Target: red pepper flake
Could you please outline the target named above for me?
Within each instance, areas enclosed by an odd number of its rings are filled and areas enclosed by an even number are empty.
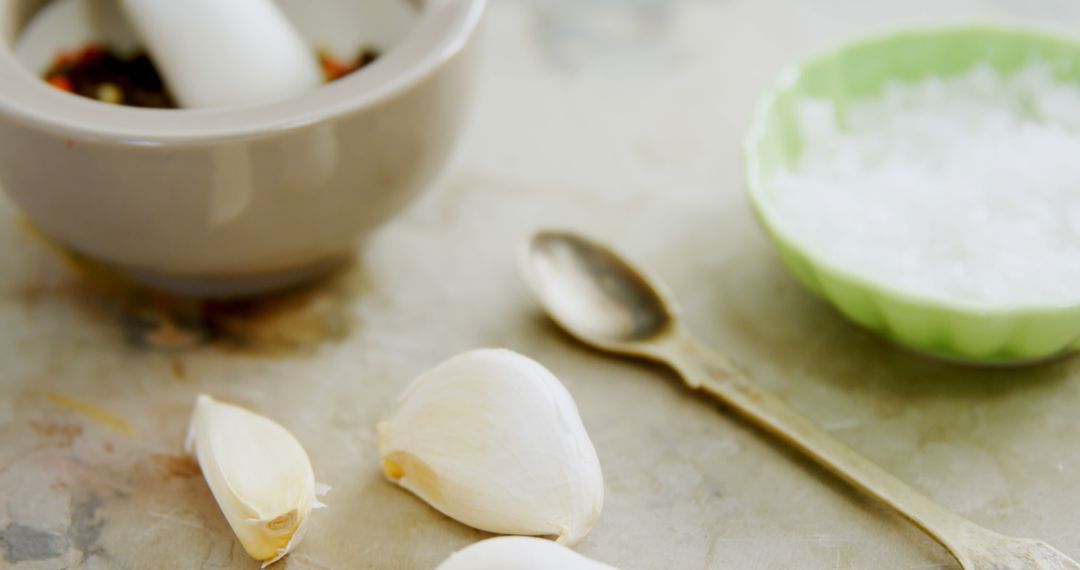
[[[342,63],[336,58],[327,52],[320,50],[318,54],[319,63],[322,68],[325,81],[329,82],[337,79],[343,76],[349,72],[348,67]]]
[[[84,65],[95,61],[104,57],[107,53],[103,47],[94,44],[90,44],[83,48],[78,57],[75,65]]]
[[[61,75],[53,75],[48,78],[47,81],[50,85],[67,92],[74,93],[74,87],[69,79]]]
[[[56,57],[54,61],[54,67],[68,67],[72,66],[76,63],[77,59],[76,55],[69,51],[64,50],[60,52]]]
[[[354,60],[345,62],[340,59],[335,57],[326,50],[319,50],[318,55],[319,63],[322,68],[325,82],[331,82],[348,75],[356,71],[375,60],[379,56],[378,51],[372,48],[362,48]]]

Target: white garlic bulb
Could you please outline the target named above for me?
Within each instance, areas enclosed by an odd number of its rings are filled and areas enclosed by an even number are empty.
[[[611,566],[595,561],[551,541],[532,537],[506,536],[487,539],[469,546],[453,554],[435,569],[437,570],[618,570]]]
[[[456,356],[416,378],[401,394],[396,411],[378,425],[379,447],[386,476],[445,514],[475,528],[501,534],[556,536],[559,543],[571,545],[584,538],[599,516],[603,501],[604,487],[599,461],[572,399],[562,384],[539,363],[509,350],[484,349]]]
[[[280,559],[297,546],[304,534],[311,509],[324,506],[316,499],[316,492],[323,493],[323,487],[315,483],[312,466],[304,450],[296,439],[283,427],[274,421],[238,406],[220,402],[206,395],[199,395],[190,425],[186,447],[189,453],[194,452],[204,476],[218,504],[239,541],[250,556],[263,562],[264,567]]]

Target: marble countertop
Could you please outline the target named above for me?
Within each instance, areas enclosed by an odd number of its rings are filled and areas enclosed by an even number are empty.
[[[500,345],[529,354],[557,373],[575,397],[604,467],[607,489],[604,513],[578,551],[625,569],[923,569],[955,567],[944,551],[900,519],[714,405],[687,392],[663,369],[605,357],[577,346],[543,319],[515,273],[514,244],[534,228],[550,225],[584,229],[648,264],[674,288],[690,324],[710,343],[729,352],[753,376],[822,426],[946,506],[997,532],[1042,538],[1080,558],[1080,360],[1012,370],[979,370],[946,365],[906,353],[851,325],[802,290],[784,270],[751,214],[743,194],[740,142],[758,95],[786,63],[849,37],[906,23],[993,19],[1080,26],[1080,6],[1071,0],[913,0],[906,2],[759,0],[493,0],[484,33],[486,46],[473,120],[459,156],[437,188],[366,243],[352,269],[308,291],[256,303],[201,304],[162,299],[74,269],[32,233],[6,200],[0,208],[0,566],[24,570],[75,568],[256,568],[236,542],[182,443],[194,397],[204,391],[278,419],[307,446],[320,480],[333,486],[301,547],[276,568],[430,570],[451,552],[486,535],[451,521],[381,477],[373,426],[413,376],[459,351]]]

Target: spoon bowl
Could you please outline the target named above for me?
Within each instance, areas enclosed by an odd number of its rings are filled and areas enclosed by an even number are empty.
[[[663,339],[673,331],[676,321],[676,312],[667,292],[656,286],[637,269],[604,246],[569,232],[548,230],[539,232],[525,244],[521,254],[521,269],[553,318],[559,325],[582,341],[610,350],[638,353],[637,345]]]

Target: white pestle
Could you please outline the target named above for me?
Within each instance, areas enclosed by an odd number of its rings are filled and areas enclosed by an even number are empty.
[[[313,88],[322,82],[322,72],[313,49],[307,44],[278,7],[270,0],[121,0],[122,8],[181,107],[201,108],[243,105],[286,98]]]

